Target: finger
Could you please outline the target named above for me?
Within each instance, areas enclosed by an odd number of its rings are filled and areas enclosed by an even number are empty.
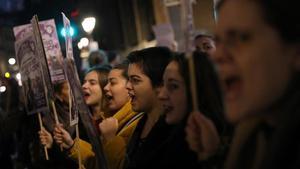
[[[63,140],[60,138],[55,138],[55,140],[57,143],[61,143]]]
[[[205,116],[203,114],[199,113],[194,113],[193,119],[194,121],[194,125],[195,123],[196,128],[202,129],[206,127],[205,125],[207,125],[207,120],[205,120]]]
[[[54,138],[56,140],[62,140],[62,136],[60,135],[55,135]]]
[[[192,112],[194,113],[191,113],[188,119],[188,123],[187,126],[192,130],[197,130],[197,121],[195,119],[195,114],[197,113]]]
[[[61,132],[60,128],[56,127],[54,129],[54,133],[61,133]]]
[[[200,114],[195,115],[195,120],[197,121],[196,125],[197,123],[197,127],[199,127],[203,132],[208,131],[212,131],[217,133],[217,129],[216,129],[215,125],[212,120],[208,118],[204,115],[199,113]]]

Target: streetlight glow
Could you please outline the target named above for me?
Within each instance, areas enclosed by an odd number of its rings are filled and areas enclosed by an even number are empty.
[[[81,49],[88,46],[89,44],[89,39],[85,37],[84,37],[82,38],[81,38],[77,45],[79,49]]]
[[[79,41],[77,45],[79,47],[77,48],[81,50],[83,47],[81,41]]]
[[[9,72],[6,72],[4,76],[7,78],[11,78],[9,77],[11,76]]]
[[[95,17],[88,17],[84,19],[81,24],[82,24],[82,26],[85,32],[88,32],[86,33],[91,34],[95,26],[96,22],[96,21]]]
[[[6,86],[0,86],[0,93],[2,93],[6,91]]]
[[[89,44],[89,39],[85,37],[83,37],[83,39],[82,37],[80,41],[83,47],[87,47]]]
[[[21,80],[21,74],[19,73],[16,74],[16,79],[19,80]]]
[[[10,65],[14,65],[16,63],[16,59],[14,58],[10,58],[8,61],[8,62]]]

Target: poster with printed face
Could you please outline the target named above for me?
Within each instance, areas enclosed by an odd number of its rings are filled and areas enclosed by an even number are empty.
[[[27,34],[27,35],[22,37],[22,38],[15,42],[15,48],[17,61],[19,66],[22,79],[22,86],[24,95],[25,103],[26,110],[29,115],[40,112],[49,112],[48,106],[48,102],[44,83],[39,60],[36,56],[37,54],[37,50],[35,38],[32,32]]]
[[[69,115],[70,119],[70,124],[71,126],[77,124],[78,122],[78,116],[79,110],[86,111],[84,110],[88,110],[88,109],[83,99],[82,89],[78,76],[75,65],[74,60],[73,60],[69,58],[65,58],[64,63],[64,67],[66,75],[67,78],[69,83],[71,92],[70,91],[70,96],[72,101],[72,105],[71,110]]]
[[[99,168],[107,169],[108,168],[103,149],[99,134],[92,122],[91,114],[83,98],[83,94],[79,78],[75,64],[73,55],[72,44],[72,38],[69,33],[70,23],[69,19],[62,13],[63,17],[64,25],[66,32],[65,40],[66,42],[66,56],[67,56],[64,61],[64,67],[67,79],[69,82],[70,87],[71,91],[71,95],[73,98],[76,107],[75,107],[77,111],[72,112],[74,113],[78,113],[80,114],[81,120],[86,130],[96,156],[96,162],[99,166]],[[73,115],[69,115],[75,120],[75,117],[78,122],[78,114],[77,115]],[[70,122],[70,124],[75,124],[71,122]]]
[[[63,60],[61,49],[58,38],[54,19],[49,19],[51,20],[47,20],[39,22],[40,31],[42,36],[44,46],[44,50],[45,50],[51,78],[52,83],[58,83],[65,80],[65,77],[62,64]],[[32,26],[31,24],[27,24],[25,25],[17,26],[13,28],[14,35],[16,39],[16,40],[20,39],[25,36],[28,32],[32,32]]]
[[[47,61],[43,43],[41,35],[40,30],[38,23],[38,19],[36,15],[32,18],[31,22],[33,31],[33,32],[36,42],[37,53],[36,57],[39,61],[41,67],[43,80],[46,88],[46,93],[48,97],[53,98],[54,98],[54,91],[51,80]]]
[[[72,96],[72,106],[69,117],[70,117],[70,125],[74,125],[78,123],[78,111],[81,110],[85,110],[82,106],[86,107],[83,98],[81,85],[77,71],[76,65],[75,64],[73,55],[72,38],[70,34],[70,22],[68,18],[62,13],[63,18],[64,28],[66,32],[65,40],[66,48],[66,57],[64,61],[64,70],[66,74],[67,79],[68,79],[71,91],[70,93],[71,93],[70,97]]]
[[[71,112],[69,112],[69,116],[70,122],[69,120],[70,126],[74,126],[74,125],[78,124],[79,118],[79,109],[77,105],[76,104],[73,99],[74,97],[72,93],[73,92],[70,92],[70,96],[72,101],[71,100],[71,104],[70,106],[72,107],[69,107],[69,110],[71,110]]]

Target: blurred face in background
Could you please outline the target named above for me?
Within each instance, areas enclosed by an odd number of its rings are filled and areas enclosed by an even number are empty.
[[[224,93],[226,112],[227,117],[231,122],[236,122],[246,117],[260,114],[271,106],[277,100],[283,95],[291,78],[294,61],[293,58],[295,51],[292,47],[283,42],[277,31],[272,27],[266,23],[263,16],[263,12],[257,2],[248,0],[226,0],[219,12],[219,16],[218,25],[216,29],[217,48],[216,55],[216,62],[220,72],[220,76]]]
[[[99,81],[98,75],[96,71],[90,71],[92,72],[87,73],[84,79],[83,85],[82,85],[84,96],[85,101],[88,106],[95,106],[100,104],[101,102],[102,96],[102,92],[101,87]]]
[[[146,112],[146,113],[152,110],[155,103],[155,100],[157,100],[157,94],[156,90],[152,86],[150,78],[144,74],[139,64],[133,63],[134,64],[129,64],[128,71],[129,80],[127,84],[127,88],[130,96],[131,98],[132,109],[136,112]]]
[[[64,81],[66,82],[64,82],[61,84],[61,88],[59,92],[56,94],[62,102],[67,103],[69,103],[69,87],[68,82]]]
[[[206,36],[202,36],[195,39],[195,46],[197,51],[200,52],[206,53],[211,57],[215,56],[213,55],[216,50],[215,42],[214,41],[211,37]]]
[[[182,121],[186,115],[187,111],[187,101],[186,86],[183,77],[181,76],[178,63],[175,61],[171,61],[166,68],[166,69],[163,76],[163,86],[159,93],[158,97],[161,101],[163,106],[164,112],[166,116],[166,122],[169,124],[176,124]]]
[[[114,112],[119,110],[120,109],[128,102],[130,98],[128,92],[128,91],[126,88],[127,79],[122,75],[124,70],[117,69],[113,69],[109,72],[108,77],[108,83],[104,88],[105,96],[107,101],[107,105],[109,110]]]

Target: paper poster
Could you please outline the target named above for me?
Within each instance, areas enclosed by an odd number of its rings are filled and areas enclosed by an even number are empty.
[[[63,19],[64,27],[66,31],[65,41],[66,47],[66,57],[64,61],[64,70],[66,74],[67,79],[68,79],[71,91],[72,101],[72,111],[70,111],[70,116],[69,114],[70,120],[70,125],[74,125],[78,123],[78,112],[79,110],[83,110],[86,108],[82,93],[82,89],[74,59],[73,54],[72,40],[72,36],[70,34],[70,22],[68,18],[62,13]],[[81,106],[85,106],[85,107],[83,107]]]
[[[72,126],[78,124],[79,118],[79,109],[77,105],[76,104],[73,99],[74,99],[74,97],[72,93],[73,92],[70,92],[70,96],[72,101],[71,100],[71,105],[68,106],[70,106],[69,109],[70,110],[72,111],[69,111],[69,125]]]
[[[35,36],[37,52],[36,59],[38,59],[41,67],[43,80],[46,87],[46,92],[48,97],[53,98],[54,98],[54,90],[52,84],[48,67],[48,65],[45,52],[41,35],[40,30],[38,23],[38,19],[36,15],[31,20],[33,30],[34,38]]]
[[[72,36],[70,34],[70,30],[71,26],[70,21],[64,14],[65,13],[62,13],[63,19],[64,28],[66,33],[65,39],[66,49],[66,57],[69,58],[73,59],[74,61],[73,53],[72,40]]]
[[[182,8],[182,25],[184,29],[185,47],[185,52],[187,53],[191,53],[195,50],[194,47],[193,43],[194,37],[194,31],[193,14],[193,10],[192,6],[193,0],[181,0]]]
[[[180,0],[164,0],[164,2],[165,6],[170,7],[171,6],[180,5]]]
[[[81,119],[82,122],[87,132],[90,141],[96,156],[95,155],[96,162],[99,166],[99,168],[103,168],[104,169],[108,168],[103,149],[99,134],[95,126],[92,122],[91,114],[83,98],[83,92],[81,86],[81,85],[75,64],[73,56],[72,42],[72,38],[69,33],[70,23],[69,19],[62,13],[63,17],[64,24],[66,32],[65,40],[66,42],[66,56],[67,56],[64,61],[64,66],[67,79],[69,82],[70,87],[72,95],[74,102],[77,107],[76,108],[77,111],[73,113],[75,113],[79,112]],[[75,115],[70,115],[78,118],[78,113],[77,115],[73,114]],[[72,124],[72,122],[69,123]]]
[[[107,168],[107,164],[103,150],[102,143],[98,132],[95,126],[92,122],[91,114],[83,98],[83,94],[80,82],[78,76],[74,61],[73,59],[69,58],[65,58],[64,63],[65,70],[66,76],[69,82],[73,100],[74,100],[75,106],[71,106],[77,110],[78,111],[72,111],[73,113],[69,116],[72,116],[71,120],[74,119],[74,123],[76,118],[78,122],[78,113],[80,114],[81,120],[87,132],[90,141],[96,156],[96,163],[99,164],[100,168]],[[70,123],[71,124],[75,124],[71,121]]]
[[[174,32],[171,24],[165,23],[167,24],[161,24],[153,26],[152,28],[154,32],[157,43],[156,46],[164,46],[170,48],[168,49],[176,50],[174,48],[176,44]]]
[[[36,43],[35,38],[32,32],[27,34],[27,35],[22,37],[22,38],[15,42],[15,48],[17,61],[19,65],[21,75],[22,85],[24,95],[25,103],[26,110],[29,115],[40,112],[49,112],[48,106],[48,102],[44,82],[43,84],[43,79],[40,65],[39,60],[36,56],[38,52],[37,51]]]
[[[40,31],[42,36],[44,47],[44,51],[45,49],[48,64],[51,77],[51,81],[54,83],[58,83],[65,80],[62,63],[63,61],[62,53],[57,34],[56,27],[54,19],[49,19],[51,20],[47,20],[39,22]],[[27,24],[25,25],[17,26],[13,28],[14,35],[16,39],[16,40],[20,39],[25,36],[28,32],[32,32],[32,26],[31,24]]]
[[[78,116],[79,110],[85,111],[83,110],[88,110],[87,106],[85,106],[85,102],[83,98],[82,88],[80,82],[77,72],[75,64],[73,60],[69,58],[65,58],[64,63],[64,67],[66,75],[67,78],[69,83],[71,92],[70,97],[72,97],[72,105],[71,110],[69,115],[70,119],[70,124],[71,126],[77,124],[78,122]]]

